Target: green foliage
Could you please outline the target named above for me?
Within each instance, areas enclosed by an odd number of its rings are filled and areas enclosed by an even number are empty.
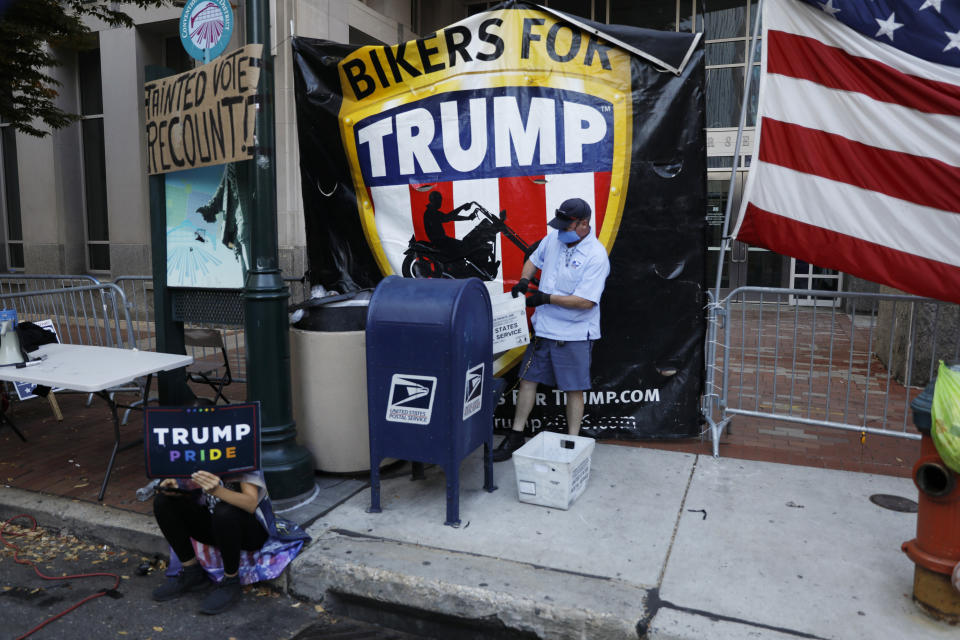
[[[79,119],[78,115],[61,110],[55,104],[61,85],[51,74],[51,70],[61,64],[56,51],[95,46],[94,34],[84,22],[99,21],[112,27],[132,27],[134,22],[122,9],[124,4],[143,8],[168,4],[168,0],[116,0],[109,2],[98,0],[0,0],[0,119],[24,133],[42,137]]]

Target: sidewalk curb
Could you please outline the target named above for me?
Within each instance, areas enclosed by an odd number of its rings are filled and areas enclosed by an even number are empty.
[[[32,516],[40,526],[65,534],[89,538],[107,544],[146,555],[167,555],[169,549],[152,517],[107,506],[9,487],[0,487],[0,521],[4,522],[20,514]],[[29,520],[21,519],[15,523],[22,526],[29,526]]]
[[[471,628],[514,631],[557,640],[596,638],[639,640],[638,624],[646,618],[647,589],[601,577],[576,574],[506,560],[408,544],[336,531],[311,531],[315,538],[278,579],[277,588],[312,602],[346,600],[422,614],[448,616]],[[152,517],[92,503],[13,488],[0,488],[0,522],[21,514],[33,516],[39,525],[62,534],[79,536],[146,555],[166,555],[169,550]]]
[[[649,640],[701,640],[705,638],[721,638],[725,640],[783,640],[820,639],[815,635],[787,629],[779,630],[763,625],[722,619],[706,612],[695,613],[663,607],[655,615],[644,639]]]
[[[495,634],[509,631],[552,640],[570,640],[586,638],[638,639],[646,618],[649,589],[607,578],[563,571],[497,558],[411,544],[330,529],[310,532],[315,542],[291,564],[289,587],[292,595],[319,602],[330,595],[334,611],[339,601],[358,601],[371,608],[404,610],[458,619],[463,626]]]

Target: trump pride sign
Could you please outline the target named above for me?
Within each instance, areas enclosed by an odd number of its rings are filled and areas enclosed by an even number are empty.
[[[204,470],[218,475],[257,470],[260,465],[260,441],[259,436],[260,402],[210,407],[184,407],[180,408],[160,407],[146,409],[144,438],[147,477],[188,477],[197,470]]]

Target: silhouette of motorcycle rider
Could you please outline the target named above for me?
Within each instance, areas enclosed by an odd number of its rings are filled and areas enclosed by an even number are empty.
[[[430,241],[418,241],[415,236],[411,237],[401,268],[401,274],[405,277],[428,278],[458,278],[477,277],[488,281],[496,279],[501,264],[497,252],[497,239],[498,234],[522,251],[525,259],[535,249],[538,242],[530,245],[506,224],[507,211],[503,210],[496,216],[477,202],[468,202],[448,213],[441,212],[442,196],[437,190],[429,193],[429,202],[423,215],[424,229]],[[475,218],[479,222],[460,240],[447,236],[442,226],[444,222],[470,220]],[[470,215],[461,215],[460,211],[471,209]]]
[[[425,232],[430,243],[443,260],[450,260],[463,255],[467,248],[462,241],[447,235],[443,227],[444,223],[459,221],[468,221],[477,217],[475,212],[460,215],[462,211],[470,207],[473,203],[467,202],[447,213],[441,212],[442,200],[442,194],[434,189],[428,196],[428,203],[423,215],[423,223]]]

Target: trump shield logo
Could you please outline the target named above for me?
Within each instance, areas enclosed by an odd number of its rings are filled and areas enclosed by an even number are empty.
[[[554,15],[534,10],[507,9],[479,14],[419,40],[390,47],[362,47],[343,59],[339,66],[344,96],[340,112],[341,135],[350,164],[364,233],[382,273],[418,277],[472,277],[499,282],[509,291],[533,245],[543,236],[558,204],[573,196],[591,203],[594,231],[609,250],[618,227],[629,166],[630,79],[629,56]]]

